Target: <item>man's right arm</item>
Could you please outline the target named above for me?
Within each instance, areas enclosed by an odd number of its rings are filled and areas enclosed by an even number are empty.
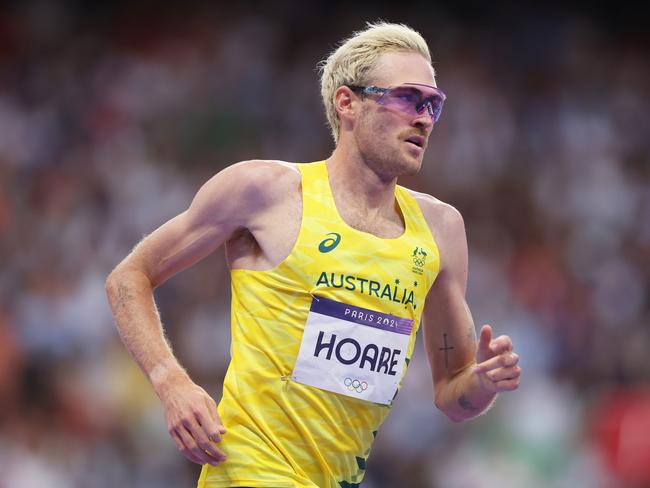
[[[107,293],[121,339],[135,360],[145,373],[163,404],[169,432],[179,448],[189,460],[201,464],[217,464],[225,459],[225,454],[215,446],[225,431],[217,414],[215,401],[201,388],[192,381],[174,356],[164,335],[162,325],[153,298],[153,290],[172,276],[206,257],[239,230],[248,227],[251,221],[269,202],[264,200],[268,194],[264,189],[270,163],[251,161],[231,166],[213,177],[199,190],[188,209],[164,224],[140,242],[130,254],[115,268],[106,281]]]

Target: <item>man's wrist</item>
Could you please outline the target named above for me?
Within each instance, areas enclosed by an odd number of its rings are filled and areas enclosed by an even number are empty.
[[[468,373],[469,375],[465,384],[467,385],[459,399],[459,404],[461,404],[461,398],[465,400],[470,405],[474,406],[477,412],[481,413],[488,409],[496,399],[497,393],[487,387],[481,377],[470,369]]]
[[[178,362],[174,360],[166,360],[157,364],[148,374],[149,380],[158,396],[162,397],[170,386],[177,382],[184,382],[189,380],[189,377],[186,372]]]

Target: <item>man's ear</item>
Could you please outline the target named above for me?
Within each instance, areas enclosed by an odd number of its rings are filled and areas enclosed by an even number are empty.
[[[341,86],[336,90],[334,99],[335,109],[338,115],[341,131],[350,128],[355,116],[358,111],[359,103],[360,100],[350,88],[346,86]]]
[[[334,97],[335,108],[340,117],[349,117],[354,114],[356,107],[356,103],[357,99],[353,91],[349,87],[345,86],[340,86],[335,92],[335,99]]]

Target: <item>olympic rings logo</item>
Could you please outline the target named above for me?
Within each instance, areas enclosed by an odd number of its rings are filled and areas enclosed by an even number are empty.
[[[415,257],[414,260],[414,264],[418,267],[423,267],[425,264],[425,259],[423,258],[419,258]]]
[[[353,379],[346,377],[344,381],[345,385],[349,391],[356,391],[357,393],[361,393],[367,389],[368,385],[366,381],[360,381],[357,379]]]

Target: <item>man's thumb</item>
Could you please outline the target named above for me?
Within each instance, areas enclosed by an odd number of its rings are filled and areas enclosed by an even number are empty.
[[[492,339],[492,330],[491,326],[486,324],[481,327],[478,346],[477,355],[478,362],[482,362],[490,357],[490,351],[489,346]]]

